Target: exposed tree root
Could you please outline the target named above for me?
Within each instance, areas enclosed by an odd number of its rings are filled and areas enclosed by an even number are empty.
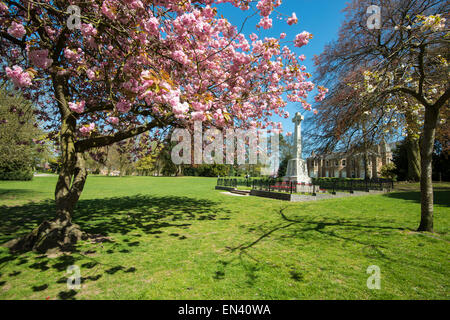
[[[85,240],[89,237],[85,232],[81,231],[79,226],[70,222],[62,222],[58,220],[48,220],[43,222],[40,226],[35,229],[30,233],[20,238],[9,241],[4,246],[10,249],[11,252],[16,253],[31,251],[39,253],[45,253],[49,250],[55,250],[66,251],[73,247],[79,240]]]

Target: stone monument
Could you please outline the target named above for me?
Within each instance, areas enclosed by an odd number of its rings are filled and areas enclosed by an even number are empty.
[[[295,153],[296,151],[295,158],[289,160],[285,180],[288,181],[296,181],[299,183],[311,183],[312,181],[308,174],[307,165],[306,161],[302,159],[302,142],[301,127],[301,123],[305,118],[298,112],[292,121],[295,125],[294,141]]]

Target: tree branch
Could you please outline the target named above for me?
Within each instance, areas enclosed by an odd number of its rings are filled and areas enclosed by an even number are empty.
[[[126,139],[131,138],[155,128],[159,127],[160,128],[166,126],[169,119],[171,115],[167,115],[164,119],[160,119],[156,118],[149,123],[145,125],[134,128],[127,131],[121,132],[117,132],[116,134],[109,136],[100,136],[78,141],[74,144],[77,152],[84,152],[92,148],[107,146]]]

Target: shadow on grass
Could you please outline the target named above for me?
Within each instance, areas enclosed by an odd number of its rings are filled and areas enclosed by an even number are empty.
[[[436,205],[450,207],[450,188],[440,187],[436,187],[434,190],[434,204]],[[400,199],[408,201],[412,201],[417,203],[421,203],[420,202],[421,197],[420,192],[394,192],[383,195],[390,198]]]
[[[74,222],[80,225],[81,229],[92,234],[98,234],[108,238],[114,234],[128,235],[133,234],[117,243],[113,240],[111,245],[104,249],[107,254],[117,253],[124,254],[129,253],[131,249],[140,245],[139,238],[139,232],[159,236],[164,228],[173,227],[181,229],[189,228],[194,221],[200,221],[221,219],[227,216],[230,212],[220,207],[218,202],[196,199],[187,197],[167,196],[163,197],[136,195],[137,196],[99,199],[80,200],[74,213]],[[96,248],[103,247],[102,243],[94,243],[90,251],[82,252],[75,248],[69,255],[63,255],[56,258],[50,258],[44,255],[16,255],[10,254],[0,257],[0,271],[4,265],[23,266],[30,269],[44,272],[48,270],[53,270],[59,273],[65,273],[68,267],[77,264],[80,259],[87,259],[91,261],[80,265],[84,271],[88,270],[91,275],[82,277],[81,282],[96,281],[104,275],[114,275],[118,273],[125,273],[132,274],[138,270],[134,267],[103,263],[95,258]],[[54,217],[55,209],[53,200],[37,203],[30,203],[22,206],[10,207],[4,206],[0,208],[0,243],[4,243],[12,239],[31,231],[44,220]],[[67,283],[67,276],[32,287],[33,292],[44,292],[52,283],[63,284]],[[59,292],[57,299],[76,299],[78,291],[68,290]],[[170,236],[176,237],[180,240],[187,239],[178,233],[171,233]],[[6,285],[8,279],[2,279],[1,286]],[[9,275],[9,277],[16,276],[18,273]]]
[[[11,198],[28,196],[41,194],[41,192],[35,190],[21,189],[0,189],[0,199],[6,199]]]
[[[123,235],[140,230],[149,234],[160,234],[160,229],[171,227],[187,228],[191,225],[191,221],[200,220],[216,220],[219,203],[207,200],[201,200],[187,197],[169,196],[162,197],[138,195],[136,196],[99,199],[80,200],[74,213],[74,222],[80,225],[81,229],[89,233],[107,236],[114,233],[119,233]],[[0,243],[4,243],[12,239],[25,234],[30,231],[45,219],[53,218],[55,211],[54,202],[50,200],[38,203],[32,203],[21,206],[9,207],[0,207],[1,212],[0,219]],[[220,209],[221,214],[228,213],[222,209]],[[133,246],[132,242],[129,246]]]
[[[322,216],[319,221],[315,218],[307,215],[293,218],[287,216],[284,212],[288,207],[281,207],[277,213],[281,216],[281,220],[276,223],[266,223],[253,227],[247,228],[248,233],[255,233],[259,234],[254,240],[244,242],[236,246],[226,248],[228,252],[219,260],[217,270],[213,277],[216,280],[223,280],[226,276],[226,269],[231,263],[236,262],[241,266],[247,279],[246,284],[253,287],[258,277],[257,273],[266,263],[260,261],[251,254],[251,249],[264,240],[273,241],[273,240],[290,241],[294,239],[301,239],[309,242],[316,239],[319,244],[326,239],[326,241],[338,241],[344,244],[349,243],[356,244],[361,247],[361,254],[369,258],[379,259],[387,261],[392,260],[383,251],[386,247],[380,244],[376,245],[366,237],[359,237],[359,235],[366,235],[372,233],[388,233],[392,231],[402,231],[407,229],[400,227],[382,225],[384,221],[379,221],[379,219],[350,220],[346,219],[331,219],[323,220]],[[304,271],[297,269],[295,266],[289,265],[290,269],[288,276],[293,280],[297,282],[304,282]],[[281,261],[274,267],[279,267],[279,264],[285,263]]]

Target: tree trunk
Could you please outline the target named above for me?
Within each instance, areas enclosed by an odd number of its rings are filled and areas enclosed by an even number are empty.
[[[64,250],[68,250],[81,239],[86,239],[88,235],[81,231],[78,225],[72,223],[72,217],[74,209],[84,187],[87,176],[87,172],[84,163],[84,157],[81,153],[76,155],[77,160],[75,166],[72,171],[64,164],[59,177],[55,192],[56,216],[54,219],[44,221],[34,230],[29,234],[21,238],[10,241],[5,246],[9,248],[14,252],[18,252],[33,251],[41,253],[46,253],[49,249]]]
[[[421,173],[420,147],[420,143],[419,140],[408,136],[406,140],[406,144],[408,164],[407,180],[416,182],[420,181]]]
[[[365,180],[369,179],[370,178],[369,165],[369,157],[368,150],[367,146],[365,146],[363,162],[364,162],[364,170]]]
[[[421,179],[420,183],[421,189],[421,222],[418,231],[424,231],[433,232],[433,197],[432,174],[432,159],[435,137],[435,133],[438,121],[439,109],[434,107],[428,107],[425,111],[425,116],[423,133],[421,139]]]
[[[10,241],[5,246],[9,248],[14,252],[34,251],[45,254],[49,249],[64,250],[70,249],[76,242],[82,239],[86,239],[87,235],[81,231],[78,225],[72,223],[72,215],[78,200],[84,187],[87,176],[84,154],[75,152],[74,137],[76,123],[75,119],[65,119],[62,124],[61,131],[61,139],[60,143],[61,147],[62,164],[55,192],[56,217],[51,220],[47,220],[43,222],[34,230],[29,234],[21,238]]]

